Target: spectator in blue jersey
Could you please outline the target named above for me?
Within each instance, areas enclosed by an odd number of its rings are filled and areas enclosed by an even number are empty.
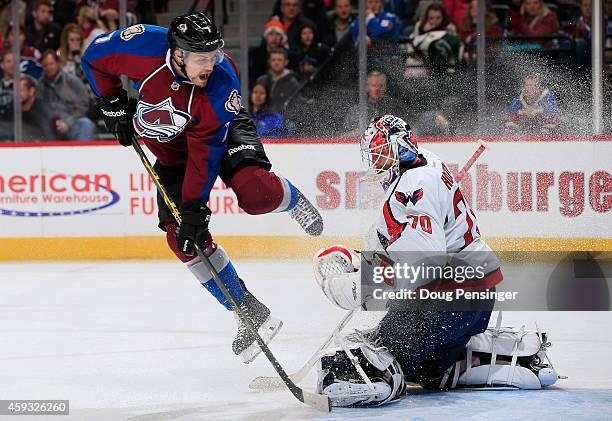
[[[25,37],[21,31],[20,36],[21,55],[20,59],[21,73],[23,73],[31,76],[35,79],[39,79],[42,75],[42,69],[36,60],[40,57],[40,53],[32,47],[24,45]],[[5,50],[8,51],[12,51],[12,23],[7,30],[7,44]]]
[[[68,73],[63,69],[56,52],[48,49],[43,55],[41,61],[44,75],[40,82],[40,95],[45,104],[56,114],[55,123],[58,139],[71,140],[90,140],[94,139],[96,132],[94,123],[86,116],[89,106],[89,95],[82,81],[76,77]]]
[[[372,41],[380,41],[378,40],[396,42],[401,32],[401,26],[396,15],[385,11],[384,12],[382,0],[366,0],[366,29],[368,46],[372,46]],[[351,26],[351,31],[354,44],[357,42],[359,33],[359,23],[356,19]]]
[[[552,133],[559,123],[559,111],[556,100],[552,92],[541,85],[539,76],[533,75],[529,75],[523,79],[521,91],[520,95],[514,100],[508,110],[506,120],[506,131],[525,134],[543,134]]]
[[[270,110],[268,106],[268,99],[269,93],[266,84],[260,82],[256,82],[251,90],[249,115],[255,123],[258,134],[262,137],[269,138],[278,137],[283,134],[283,117],[281,113]]]

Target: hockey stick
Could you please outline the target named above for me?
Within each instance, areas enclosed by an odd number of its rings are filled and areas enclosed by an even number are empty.
[[[220,278],[218,273],[202,250],[196,245],[197,254],[210,273],[214,281],[231,305],[233,310],[238,316],[243,323],[250,334],[254,336],[259,346],[264,354],[268,359],[286,386],[296,398],[305,404],[319,410],[327,412],[331,412],[331,403],[327,396],[306,391],[296,385],[289,377],[270,350],[250,321],[239,306]],[[142,162],[147,171],[153,180],[165,203],[171,211],[177,223],[181,223],[181,215],[176,205],[169,195],[156,172],[136,139],[132,139],[132,145]]]
[[[321,357],[326,348],[327,348],[333,339],[335,334],[344,328],[352,318],[357,310],[348,311],[338,324],[328,336],[323,343],[303,366],[296,372],[289,375],[289,376],[294,383],[299,383],[305,378]],[[262,376],[254,378],[250,383],[248,388],[260,391],[274,391],[284,389],[284,381],[280,378],[276,376]]]
[[[458,183],[465,175],[476,161],[482,154],[486,149],[490,149],[490,146],[481,139],[478,139],[479,146],[459,172],[457,174],[455,178]]]
[[[334,339],[334,335],[345,327],[355,314],[357,310],[350,310],[343,318],[333,330],[331,334],[327,336],[323,343],[303,366],[296,372],[289,375],[292,381],[296,383],[300,382],[305,378],[321,357],[325,350]],[[249,384],[249,388],[253,390],[270,392],[284,389],[284,382],[281,378],[274,376],[260,376],[253,379]],[[486,149],[490,149],[490,146],[482,140],[478,139],[479,146],[457,174],[456,181],[459,182],[465,175]]]

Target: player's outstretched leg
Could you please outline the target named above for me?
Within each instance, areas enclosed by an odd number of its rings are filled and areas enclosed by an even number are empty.
[[[282,326],[282,321],[271,316],[269,309],[247,290],[244,283],[241,279],[240,282],[245,293],[244,299],[240,305],[241,309],[247,317],[257,329],[264,342],[269,343],[280,329]],[[250,333],[235,312],[234,316],[238,324],[238,333],[232,344],[232,349],[235,354],[240,356],[243,362],[248,364],[258,356],[261,350],[256,341],[255,336]]]
[[[291,217],[310,235],[315,236],[320,235],[323,230],[323,221],[321,215],[315,207],[290,181],[285,178],[258,166],[251,165],[241,168],[233,175],[229,184],[237,196],[240,207],[246,212],[254,215],[275,212],[289,212]]]
[[[213,242],[209,234],[208,245],[203,251],[217,271],[221,279],[245,315],[252,323],[266,344],[270,342],[282,327],[282,321],[272,316],[269,309],[247,290],[245,284],[239,277],[225,250],[219,245]],[[198,257],[189,258],[177,250],[175,233],[176,227],[175,223],[166,224],[167,239],[170,247],[180,260],[184,262],[199,281],[224,307],[231,311],[231,305],[206,268],[203,262]],[[238,330],[237,335],[232,344],[232,351],[239,356],[244,363],[249,363],[255,359],[261,351],[253,336],[248,331],[240,319],[234,314],[238,324]]]

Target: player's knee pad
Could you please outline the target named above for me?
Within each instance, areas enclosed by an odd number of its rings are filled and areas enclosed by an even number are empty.
[[[238,275],[231,261],[223,248],[219,245],[212,243],[212,247],[207,250],[208,257],[212,265],[218,273],[220,278],[232,296],[238,304],[242,303],[245,293]],[[229,310],[232,310],[231,304],[217,285],[210,272],[199,258],[196,258],[187,263],[188,268],[196,277],[203,286],[225,307]]]
[[[364,343],[360,344],[353,344],[352,349],[338,350],[331,350],[331,355],[324,356],[320,359],[319,376],[317,387],[317,392],[329,396],[332,406],[345,407],[378,406],[396,401],[404,393],[405,387],[404,377],[401,367],[397,361],[385,348],[375,347],[370,344]]]
[[[247,166],[237,171],[231,179],[230,185],[237,197],[240,208],[250,214],[262,214],[281,211],[288,207],[291,201],[291,196],[290,183],[277,175],[263,168],[256,166]]]
[[[501,317],[498,317],[497,327],[489,328],[484,332],[471,338],[466,347],[466,359],[464,363],[458,362],[447,370],[440,384],[440,388],[489,388],[538,389],[554,384],[560,378],[554,368],[546,352],[547,348],[551,346],[546,333],[525,330],[525,325],[518,329],[500,327]],[[465,370],[460,373],[462,364],[465,364]]]

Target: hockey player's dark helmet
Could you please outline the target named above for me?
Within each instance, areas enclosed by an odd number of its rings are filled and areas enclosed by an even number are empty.
[[[224,44],[221,34],[216,26],[208,16],[202,12],[175,17],[170,25],[168,33],[168,39],[171,50],[178,48],[188,52],[210,52],[222,48]]]

